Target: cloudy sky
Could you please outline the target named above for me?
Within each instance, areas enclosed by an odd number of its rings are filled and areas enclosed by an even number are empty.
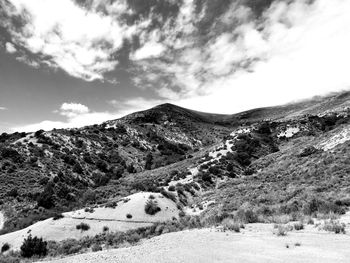
[[[281,104],[331,92],[350,89],[350,0],[0,0],[0,132],[27,131],[65,127],[78,127],[120,117],[133,111],[144,109],[167,102],[202,111],[220,113],[232,113],[257,107]]]

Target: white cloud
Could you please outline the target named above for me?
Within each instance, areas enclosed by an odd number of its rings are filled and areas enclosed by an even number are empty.
[[[69,118],[73,118],[80,115],[89,113],[89,108],[86,106],[82,104],[78,103],[63,103],[60,108],[59,112],[60,114]]]
[[[119,63],[111,59],[111,55],[121,47],[123,42],[123,38],[131,35],[134,28],[129,28],[120,24],[110,16],[106,16],[96,12],[86,10],[76,4],[71,0],[50,1],[42,0],[10,0],[15,8],[14,14],[21,15],[28,20],[20,34],[14,30],[11,31],[15,43],[23,46],[34,53],[43,55],[52,59],[48,59],[53,65],[62,69],[72,76],[83,78],[87,80],[102,79],[104,72],[111,71]]]
[[[7,108],[5,107],[1,107],[0,105],[0,110],[7,110]]]
[[[135,60],[140,60],[154,57],[158,57],[164,52],[166,48],[162,44],[153,42],[149,42],[139,49],[137,49],[135,53],[132,55],[132,59]]]
[[[8,41],[5,45],[6,50],[7,52],[12,54],[13,53],[17,52],[17,50],[13,44],[9,42]]]

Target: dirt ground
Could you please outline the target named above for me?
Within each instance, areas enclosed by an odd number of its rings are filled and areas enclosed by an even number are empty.
[[[245,263],[256,262],[263,263],[302,262],[309,263],[350,262],[350,234],[335,234],[317,230],[314,226],[307,226],[304,230],[288,232],[287,236],[277,236],[273,234],[273,225],[269,224],[250,224],[241,233],[229,232],[222,232],[215,229],[204,229],[185,231],[166,234],[144,241],[139,245],[135,246],[78,255],[46,262],[55,263],[75,262],[94,263],[98,262],[111,263],[162,263],[166,262],[171,263],[211,263],[215,262],[230,263]]]

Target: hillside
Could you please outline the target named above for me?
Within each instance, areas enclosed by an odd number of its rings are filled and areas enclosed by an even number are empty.
[[[220,223],[226,218],[237,218],[244,223],[281,223],[332,214],[343,215],[350,204],[350,163],[348,159],[350,146],[350,91],[287,105],[257,109],[230,115],[203,113],[168,104],[159,105],[151,109],[134,113],[119,119],[77,129],[61,129],[28,133],[1,134],[0,139],[0,189],[1,211],[5,218],[0,244],[9,243],[13,249],[18,248],[30,232],[56,242],[61,242],[70,235],[40,234],[41,223],[52,229],[52,233],[62,228],[74,230],[79,221],[91,223],[91,229],[83,234],[77,231],[75,238],[91,238],[90,242],[97,242],[93,235],[102,235],[99,240],[107,238],[102,228],[108,223],[110,231],[138,231],[141,222],[146,228],[136,235],[147,237],[186,228],[201,227]],[[154,220],[144,220],[149,217],[142,211],[148,199],[133,198],[142,193],[156,197],[159,209],[151,216]],[[151,224],[159,224],[170,220],[160,230]],[[86,251],[86,247],[80,245],[77,251]],[[74,219],[78,210],[82,215]],[[133,218],[126,218],[129,213]],[[51,217],[60,219],[55,221]]]

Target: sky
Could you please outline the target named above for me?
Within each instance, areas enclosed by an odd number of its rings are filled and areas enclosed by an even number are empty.
[[[278,105],[350,88],[350,0],[344,0],[49,0],[0,0],[0,132],[33,131],[44,129],[80,127],[118,118],[132,112],[149,108],[162,103],[170,103],[200,111],[230,114],[258,107]]]

